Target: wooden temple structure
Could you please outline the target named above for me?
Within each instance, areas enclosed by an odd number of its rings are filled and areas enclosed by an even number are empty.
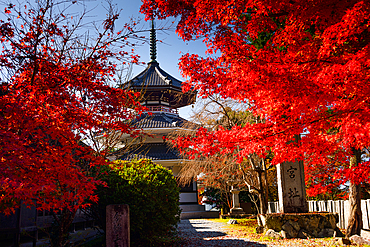
[[[166,136],[175,131],[179,131],[186,126],[191,125],[189,121],[179,116],[178,109],[194,103],[196,99],[196,92],[192,91],[184,93],[182,90],[182,82],[169,74],[160,67],[156,59],[156,33],[153,21],[150,36],[150,50],[151,60],[143,71],[126,83],[124,87],[141,93],[141,104],[145,106],[148,110],[131,123],[137,128],[143,130],[149,135],[131,145],[128,152],[116,156],[117,159],[126,160],[148,158],[172,171],[174,176],[178,175],[182,165],[186,160],[181,156],[179,152],[166,142]],[[194,182],[186,186],[180,188],[180,206],[182,210],[181,218],[203,218],[218,217],[218,212],[206,212],[204,205],[198,205],[197,184]],[[129,137],[125,137],[126,139],[121,141],[128,143],[130,142]]]

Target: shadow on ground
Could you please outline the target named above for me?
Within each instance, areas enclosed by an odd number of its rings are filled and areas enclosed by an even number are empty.
[[[247,246],[266,247],[267,245],[254,242],[244,238],[238,238],[232,235],[228,235],[223,228],[225,224],[204,220],[190,220],[186,219],[181,221],[178,227],[179,231],[179,235],[183,240],[181,246],[187,247],[198,246]]]

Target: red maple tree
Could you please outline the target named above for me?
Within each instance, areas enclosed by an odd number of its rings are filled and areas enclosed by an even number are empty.
[[[216,94],[252,104],[251,110],[266,121],[262,123],[235,127],[229,130],[219,129],[210,134],[205,130],[200,130],[196,139],[183,139],[178,145],[196,147],[192,152],[208,152],[210,156],[218,150],[227,149],[238,154],[236,159],[240,161],[249,154],[255,153],[263,157],[271,150],[274,154],[273,163],[306,159],[307,167],[321,167],[324,172],[327,168],[327,164],[333,164],[333,160],[344,165],[335,169],[341,181],[350,183],[350,191],[349,200],[352,208],[347,235],[359,234],[362,224],[360,201],[360,183],[369,180],[370,164],[362,159],[362,152],[370,146],[370,69],[370,5],[369,1],[350,0],[346,1],[327,0],[319,1],[284,0],[278,1],[219,0],[211,1],[187,0],[144,0],[141,9],[150,19],[154,16],[161,19],[170,16],[180,17],[176,32],[185,40],[202,38],[207,45],[209,54],[218,53],[216,57],[185,54],[180,63],[183,75],[189,77],[184,91],[194,87],[200,95]],[[293,135],[305,133],[298,145],[292,142]],[[206,140],[211,135],[213,140]]]
[[[119,17],[117,13],[109,12],[106,19],[101,26],[97,25],[98,36],[86,36],[86,31],[82,30],[84,14],[77,16],[68,14],[68,10],[76,1],[69,3],[65,2],[39,1],[33,5],[17,6],[10,4],[5,9],[6,18],[0,22],[0,37],[3,45],[0,54],[1,69],[0,108],[0,212],[10,213],[22,202],[31,205],[35,199],[39,209],[66,209],[73,213],[77,208],[86,204],[86,200],[97,201],[94,193],[95,185],[100,182],[91,175],[91,168],[106,164],[104,152],[98,152],[82,142],[83,137],[89,132],[100,134],[105,130],[114,130],[134,135],[134,131],[127,122],[140,112],[142,108],[136,101],[137,94],[110,86],[116,82],[115,75],[119,65],[129,61],[137,62],[138,57],[122,50],[129,42],[129,38],[134,36],[135,23],[126,24],[120,32],[114,31],[114,22]]]

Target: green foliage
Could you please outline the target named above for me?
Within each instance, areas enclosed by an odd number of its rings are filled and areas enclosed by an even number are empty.
[[[110,204],[128,204],[130,212],[131,246],[157,246],[166,236],[170,236],[175,232],[175,228],[179,220],[180,211],[179,204],[179,189],[175,179],[171,172],[161,166],[154,163],[150,160],[141,159],[128,162],[119,160],[115,161],[108,166],[102,168],[100,172],[102,181],[106,182],[107,186],[98,186],[97,193],[99,200],[98,205],[94,205],[92,209],[92,215],[99,223],[103,230],[105,227],[105,207]],[[96,213],[100,214],[94,216]]]
[[[255,117],[251,111],[245,110],[234,110],[230,107],[225,107],[224,112],[224,114],[217,122],[218,125],[221,125],[226,128],[229,129],[236,125],[244,127],[247,123],[251,123],[251,124],[259,122],[261,122],[261,120],[259,117]]]
[[[229,212],[229,208],[226,197],[228,196],[227,194],[222,192],[220,189],[216,188],[208,188],[204,190],[204,192],[200,195],[207,197],[207,200],[202,201],[202,202],[207,204],[212,205],[216,204],[215,208],[219,209],[223,209],[225,212]]]
[[[272,21],[276,24],[275,29],[271,28],[270,29],[266,29],[263,31],[258,32],[258,34],[257,38],[253,38],[249,36],[247,39],[248,43],[252,45],[256,48],[257,51],[263,49],[268,42],[272,42],[275,32],[279,30],[284,28],[286,24],[286,19],[281,19],[273,17],[270,17]],[[241,16],[241,20],[243,20],[247,23],[251,21],[252,17],[253,16],[249,13]],[[308,28],[308,32],[313,32],[312,36],[313,35],[314,35],[315,28],[313,24],[309,30]],[[281,51],[287,50],[286,49],[286,47],[282,47],[278,46],[276,48]],[[249,30],[243,29],[243,31],[247,33],[248,31]]]

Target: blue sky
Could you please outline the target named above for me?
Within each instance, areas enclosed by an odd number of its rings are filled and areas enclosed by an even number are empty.
[[[201,40],[185,42],[176,34],[175,29],[177,22],[176,18],[170,18],[160,21],[156,19],[156,24],[157,28],[165,26],[172,26],[172,29],[164,31],[157,31],[157,39],[163,42],[157,42],[157,60],[161,68],[176,78],[183,81],[186,79],[182,78],[178,67],[179,59],[182,55],[187,53],[196,54],[202,56],[205,54],[206,46]],[[69,6],[72,15],[79,15],[83,10],[83,6],[87,8],[88,13],[85,19],[88,22],[95,22],[99,23],[106,18],[107,11],[104,9],[108,6],[107,1],[111,1],[114,6],[121,11],[119,18],[115,25],[116,30],[120,30],[124,23],[129,22],[130,18],[141,19],[138,28],[142,30],[146,29],[150,30],[150,23],[144,21],[144,15],[138,12],[142,3],[141,0],[90,0],[88,1],[77,1],[77,4],[71,4],[73,1],[64,1],[64,5],[60,5],[62,10],[64,6]],[[140,61],[146,63],[150,61],[149,44],[145,43],[135,47],[135,52],[141,57]],[[191,106],[180,108],[180,115],[188,120]],[[133,77],[145,69],[146,65],[134,65],[132,73]],[[24,2],[17,2],[15,6],[22,7]],[[0,14],[0,19],[7,18],[2,11]],[[149,31],[145,34],[141,33],[139,35],[144,35],[149,39],[150,34]],[[2,7],[7,6],[6,1],[0,4]],[[30,5],[36,6],[33,0]],[[132,50],[128,46],[127,51]]]
[[[157,40],[161,40],[162,42],[157,42],[157,60],[159,63],[160,67],[173,76],[183,81],[186,79],[181,77],[178,65],[179,59],[182,54],[190,53],[195,54],[204,55],[206,48],[205,44],[201,40],[185,42],[175,33],[175,25],[172,25],[172,29],[167,31],[157,31]],[[113,4],[116,4],[117,8],[122,9],[120,16],[120,23],[127,22],[130,17],[139,18],[143,19],[142,20],[139,25],[148,30],[150,23],[144,21],[144,15],[139,12],[141,4],[141,0],[131,0],[133,1],[125,0],[113,0]],[[135,49],[137,54],[141,56],[141,61],[146,63],[150,61],[149,46],[148,44],[143,44]],[[176,18],[169,18],[168,20],[160,21],[156,20],[156,26],[158,27],[165,25],[170,26],[173,20],[177,24]],[[191,106],[180,108],[180,116],[188,119],[191,107]],[[139,73],[147,66],[145,65],[140,66],[136,64],[133,69],[133,77]],[[149,31],[145,36],[149,38]]]
[[[175,29],[177,22],[176,18],[170,18],[161,21],[156,20],[157,29],[164,26],[168,27],[172,25],[172,29],[164,31],[157,31],[157,39],[163,42],[157,42],[157,60],[161,68],[176,78],[183,81],[186,79],[182,78],[178,67],[179,59],[182,55],[187,53],[196,54],[202,56],[205,54],[206,46],[201,40],[185,42],[176,34]],[[78,16],[85,6],[88,11],[87,18],[87,22],[95,22],[99,23],[106,18],[107,11],[103,8],[108,6],[107,1],[111,1],[114,6],[121,11],[119,18],[115,26],[116,30],[120,30],[124,23],[129,22],[130,18],[141,19],[141,20],[138,26],[139,30],[150,29],[150,22],[145,22],[144,19],[145,16],[138,12],[142,3],[141,0],[91,0],[89,1],[78,1],[75,5],[68,1],[64,2],[65,6],[69,6],[70,11]],[[135,47],[135,52],[141,57],[140,61],[146,63],[150,61],[149,44],[145,43]],[[180,116],[189,119],[189,114],[191,110],[191,106],[180,108]],[[132,73],[133,77],[145,69],[146,65],[134,65]],[[144,35],[149,39],[150,34],[149,31],[146,33],[140,33],[139,36]],[[7,18],[3,13],[0,13],[0,19]],[[127,51],[131,51],[131,47],[127,47]],[[8,4],[1,3],[3,7]],[[31,5],[36,5],[32,0]],[[23,6],[21,1],[19,7]]]

